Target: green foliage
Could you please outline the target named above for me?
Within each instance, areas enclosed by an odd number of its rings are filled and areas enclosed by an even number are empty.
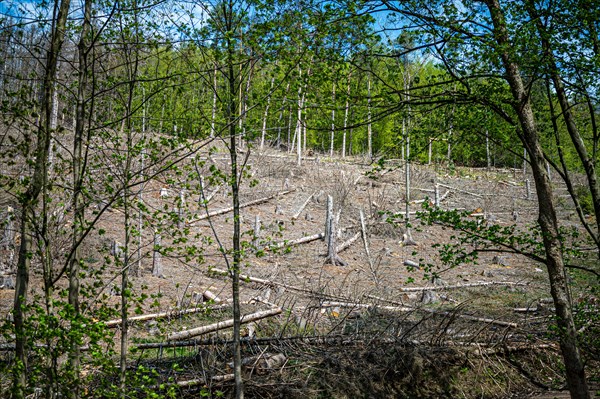
[[[595,215],[593,200],[590,191],[588,187],[583,185],[575,186],[575,195],[581,207],[584,214],[591,215]]]
[[[452,268],[462,264],[471,264],[476,265],[479,253],[483,251],[507,251],[521,254],[537,261],[543,261],[545,253],[541,238],[539,226],[532,226],[525,230],[519,230],[516,225],[501,226],[497,224],[489,224],[481,217],[472,217],[469,212],[452,210],[448,211],[433,207],[426,201],[423,204],[423,210],[417,213],[417,217],[423,225],[437,224],[451,230],[457,234],[450,235],[448,243],[437,243],[433,246],[438,249],[439,257],[444,268]]]

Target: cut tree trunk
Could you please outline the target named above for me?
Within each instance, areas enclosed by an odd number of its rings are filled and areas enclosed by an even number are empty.
[[[328,249],[328,254],[325,263],[329,263],[335,266],[347,266],[347,262],[346,262],[339,257],[337,253],[336,243],[335,222],[333,217],[330,217],[329,222],[329,234],[327,243]]]
[[[302,212],[306,207],[315,194],[313,193],[308,197],[296,212],[292,217],[292,221],[293,220],[299,219],[298,218]]]
[[[234,323],[234,319],[230,319],[228,320],[201,327],[193,328],[179,332],[172,333],[167,335],[167,340],[172,341],[185,339],[233,327]],[[278,307],[242,316],[240,319],[240,324],[250,323],[256,321],[282,313],[282,309]]]
[[[239,209],[260,204],[267,202],[276,197],[290,193],[295,190],[287,190],[265,197],[238,205]],[[232,212],[234,211],[235,207],[232,206],[218,210],[208,212],[203,215],[199,215],[193,220],[188,223],[190,224],[195,223],[195,222],[216,216]]]

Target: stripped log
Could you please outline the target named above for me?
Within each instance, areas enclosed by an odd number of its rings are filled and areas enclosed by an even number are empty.
[[[421,311],[438,315],[455,317],[467,320],[479,322],[488,324],[492,324],[501,326],[514,328],[518,328],[518,324],[513,322],[508,322],[495,319],[478,317],[446,311],[439,311],[423,308],[418,309]]]
[[[360,232],[358,233],[357,233],[353,236],[341,244],[340,245],[337,249],[338,254],[339,253],[347,249],[356,241],[360,238],[361,234]]]
[[[478,287],[498,285],[519,286],[523,286],[528,285],[524,283],[512,282],[477,282],[479,283],[459,284],[455,285],[439,286],[413,287],[402,287],[398,288],[398,291],[403,292],[418,292],[432,290],[439,290],[458,289],[472,287]]]
[[[167,340],[181,340],[213,332],[232,327],[234,323],[234,319],[227,320],[212,324],[178,332],[172,333],[167,335]],[[270,309],[242,316],[240,319],[240,324],[250,323],[265,318],[277,315],[281,313],[283,309],[279,308]]]
[[[193,387],[200,385],[205,385],[209,383],[222,382],[234,380],[234,374],[226,374],[224,375],[220,375],[214,376],[208,379],[201,378],[199,379],[187,380],[183,381],[179,381],[175,383],[178,387],[182,388]],[[164,384],[165,387],[171,384]],[[154,387],[157,389],[160,387]]]
[[[292,192],[295,190],[287,190],[265,197],[251,201],[239,205],[240,210],[242,208],[260,204],[267,202],[276,197],[280,195],[284,195]],[[228,207],[219,210],[211,211],[213,212],[208,212],[203,215],[199,215],[193,220],[189,221],[190,225],[198,221],[206,219],[212,217],[232,212],[234,207]]]
[[[202,294],[202,297],[207,300],[216,303],[222,302],[222,300],[215,294],[209,290],[205,290]]]
[[[206,188],[203,176],[200,176],[200,195],[198,201],[198,205],[201,207],[208,204],[212,199],[220,190],[222,187],[222,185],[218,185],[212,192],[207,195],[206,195],[205,191]]]
[[[323,238],[326,235],[323,233],[318,233],[313,235],[309,236],[302,237],[298,239],[287,241],[280,242],[274,245],[275,248],[282,248],[290,246],[298,245],[318,240]]]
[[[444,316],[449,316],[482,323],[498,325],[506,327],[517,328],[518,324],[516,323],[499,320],[488,318],[479,317],[447,311],[443,311],[421,307],[409,307],[399,302],[369,295],[365,295],[367,297],[381,301],[387,302],[392,304],[406,307],[414,311],[419,311],[432,314]]]
[[[248,275],[240,274],[240,281],[245,281],[252,282],[265,285],[268,286],[273,286],[278,285],[281,283],[276,283],[272,281],[258,278],[249,276]],[[224,275],[229,275],[229,271],[222,269],[214,268],[210,268],[210,272],[219,274]],[[283,284],[280,285],[284,286]]]
[[[437,184],[441,187],[442,187],[446,188],[450,190],[465,194],[475,197],[479,198],[483,198],[485,196],[479,194],[470,192],[465,190],[463,190],[453,187],[440,183]]]
[[[522,313],[537,312],[539,310],[537,306],[533,306],[535,307],[519,308],[514,308],[513,311],[518,313]]]
[[[299,219],[298,218],[302,212],[306,207],[310,201],[313,197],[315,193],[314,193],[310,195],[300,207],[292,217],[292,221],[293,220]]]
[[[366,309],[376,308],[381,310],[385,310],[399,312],[408,312],[415,311],[415,309],[411,307],[399,306],[384,306],[372,304],[341,302],[328,301],[321,303],[318,307],[324,308],[335,307],[339,307],[357,309],[361,308]]]
[[[191,314],[202,312],[208,310],[218,310],[228,308],[232,305],[229,304],[225,304],[221,305],[208,307],[199,307],[182,310],[171,310],[171,311],[142,315],[130,317],[127,319],[128,323],[144,321],[163,318],[172,318],[181,316]],[[121,319],[114,319],[104,323],[106,327],[112,328],[121,325],[122,321]]]
[[[294,291],[303,293],[315,298],[324,299],[322,298],[333,299],[339,299],[339,297],[321,292],[314,291],[312,290],[294,286],[270,280],[262,279],[242,274],[240,274],[240,282],[249,282],[264,285],[268,287],[280,287]],[[210,272],[222,275],[229,275],[229,272],[226,270],[215,268],[211,268]]]

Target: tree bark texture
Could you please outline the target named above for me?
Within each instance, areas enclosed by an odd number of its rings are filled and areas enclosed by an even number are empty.
[[[241,327],[240,293],[239,289],[240,281],[241,254],[240,237],[240,212],[238,172],[236,138],[236,112],[237,106],[236,102],[239,83],[235,75],[235,47],[230,35],[235,31],[233,5],[230,1],[222,4],[225,27],[227,33],[227,86],[228,92],[226,108],[226,118],[229,137],[231,169],[230,183],[232,194],[233,218],[232,261],[229,267],[229,273],[232,279],[233,319],[233,355],[235,387],[235,399],[244,399],[244,391],[241,366],[241,343],[240,339]]]
[[[518,65],[510,52],[511,44],[502,7],[498,0],[484,0],[491,14],[494,30],[494,34],[505,71],[505,77],[510,87],[514,102],[513,107],[518,116],[520,126],[522,130],[521,138],[529,156],[537,192],[539,211],[538,221],[542,232],[544,246],[547,260],[546,262],[559,330],[560,338],[560,344],[566,371],[567,384],[572,398],[583,399],[588,399],[590,396],[585,374],[583,361],[580,354],[577,341],[577,333],[572,313],[558,228],[558,223],[553,198],[552,186],[546,168],[546,164],[529,96],[522,80]]]
[[[51,127],[52,113],[52,101],[56,87],[55,83],[59,54],[64,42],[67,18],[71,0],[56,0],[55,4],[58,9],[50,39],[50,46],[46,55],[41,104],[41,116],[37,132],[37,142],[35,152],[35,164],[32,178],[26,190],[21,199],[21,241],[17,266],[17,273],[13,311],[15,332],[15,359],[17,363],[13,369],[13,394],[16,399],[24,398],[26,394],[27,376],[27,335],[24,308],[27,302],[27,294],[32,251],[32,238],[37,217],[36,210],[40,195],[48,184],[48,160],[52,135]]]

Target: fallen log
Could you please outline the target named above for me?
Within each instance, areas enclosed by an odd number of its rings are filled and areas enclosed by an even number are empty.
[[[278,196],[287,194],[292,192],[295,190],[285,190],[272,195],[244,203],[239,205],[240,210],[242,208],[260,204],[267,202],[274,198]],[[206,219],[212,217],[228,213],[233,211],[233,207],[228,207],[221,209],[217,210],[205,213],[206,214],[196,216],[194,219],[189,221],[188,224],[190,225],[198,221]]]
[[[446,316],[450,316],[457,317],[462,319],[474,321],[489,324],[493,324],[508,327],[515,328],[519,327],[517,323],[503,321],[495,319],[478,317],[462,314],[455,313],[446,311],[438,311],[430,309],[421,308],[420,310],[428,313]]]
[[[205,290],[202,294],[203,298],[209,301],[213,301],[215,303],[219,303],[223,301],[216,295],[209,290]]]
[[[535,307],[519,308],[514,308],[513,311],[519,313],[523,313],[536,312],[539,310],[537,306],[533,306]]]
[[[298,287],[270,280],[263,279],[250,276],[242,274],[240,274],[240,282],[250,282],[264,285],[269,287],[273,287],[277,286],[294,291],[303,293],[308,295],[312,297],[323,299],[323,298],[332,299],[338,299],[340,298],[333,295],[329,295],[321,292],[316,292],[311,290]],[[229,272],[226,270],[215,268],[211,268],[210,272],[217,274],[224,275],[229,275]]]
[[[429,198],[423,198],[425,199],[415,200],[411,201],[410,204],[421,204],[425,202],[426,201],[431,201],[431,199]],[[442,201],[449,195],[450,191],[448,190],[438,199],[438,203]]]
[[[361,234],[360,232],[358,233],[357,233],[353,236],[344,242],[338,247],[337,251],[338,253],[343,251],[347,249],[356,241],[360,238]]]
[[[221,375],[214,376],[208,379],[203,378],[183,381],[177,382],[174,384],[181,388],[194,387],[200,385],[205,385],[211,382],[222,382],[234,380],[234,374],[227,374]]]
[[[300,207],[292,217],[292,221],[293,220],[299,219],[298,218],[307,205],[313,197],[315,193],[314,193],[310,195]]]
[[[240,274],[240,281],[247,281],[261,284],[269,286],[277,285],[278,284],[268,280],[267,280],[249,276],[247,275]],[[223,275],[229,275],[229,271],[222,269],[215,268],[211,268],[209,271],[213,273],[215,273]]]
[[[514,328],[518,327],[517,323],[503,321],[489,318],[485,318],[462,314],[458,313],[454,313],[449,311],[443,311],[432,309],[425,308],[421,307],[412,307],[408,306],[407,308],[411,309],[413,311],[418,311],[444,316],[450,316],[468,320],[497,325]],[[369,295],[366,295],[366,297],[390,303],[396,305],[406,306],[399,302],[378,297]]]
[[[419,263],[411,260],[404,260],[403,265],[408,267],[411,268],[420,269],[421,267]]]
[[[326,235],[323,233],[318,233],[313,235],[309,236],[302,237],[298,239],[276,243],[274,246],[276,248],[283,248],[289,246],[293,246],[302,244],[318,240],[323,238]]]
[[[446,189],[450,190],[465,194],[470,195],[474,197],[481,198],[485,197],[484,196],[479,194],[470,192],[465,190],[458,189],[458,188],[453,187],[443,184],[439,183],[437,184],[441,187],[448,188]]]
[[[234,319],[227,320],[205,326],[203,326],[169,334],[167,336],[167,341],[173,341],[185,339],[200,335],[209,333],[232,327],[234,323]],[[282,308],[274,308],[242,316],[240,320],[241,324],[252,322],[279,314],[282,312]]]
[[[142,315],[130,317],[126,320],[130,323],[150,320],[162,318],[167,318],[178,317],[184,315],[192,314],[208,310],[218,310],[227,308],[231,306],[230,304],[225,304],[221,305],[208,307],[198,307],[182,310],[171,310],[171,311]],[[112,328],[121,325],[122,321],[121,319],[113,319],[115,320],[110,320],[104,323],[106,327]]]
[[[343,302],[338,302],[329,301],[325,302],[316,307],[326,308],[333,307],[340,307],[357,309],[361,308],[363,309],[376,308],[381,310],[385,310],[399,312],[408,312],[415,311],[415,309],[411,307],[399,306],[384,306],[380,305],[359,303]]]
[[[362,340],[358,335],[330,334],[332,335],[322,335],[312,336],[300,335],[284,337],[270,337],[256,338],[252,340],[253,344],[262,345],[279,344],[283,342],[294,342],[317,345],[363,346],[366,338],[371,345],[375,343],[382,344],[398,344],[398,337],[391,337],[387,338],[379,336],[376,338],[369,339],[364,336]],[[507,353],[525,350],[536,349],[545,349],[558,350],[557,344],[522,344],[508,345],[496,342],[484,342],[445,340],[442,344],[452,347],[464,348],[466,350],[476,350],[485,348]],[[233,344],[233,340],[227,339],[219,339],[211,338],[211,339],[155,343],[142,343],[135,347],[135,350],[189,347],[202,346],[229,345]],[[408,344],[429,347],[433,344],[430,340],[420,340],[412,339],[400,341]],[[437,348],[441,344],[435,344]]]
[[[444,290],[465,288],[474,287],[478,287],[498,285],[517,286],[523,286],[528,285],[524,283],[512,282],[477,282],[479,283],[458,284],[454,285],[438,286],[414,287],[404,287],[398,288],[398,291],[403,292],[417,292],[433,290]]]
[[[211,200],[220,190],[222,186],[220,185],[219,185],[207,196],[206,196],[205,200],[207,204],[211,201]]]
[[[267,345],[275,343],[294,341],[309,343],[324,344],[350,344],[358,342],[355,336],[333,335],[314,336],[296,335],[297,336],[279,337],[269,337],[255,338],[251,341],[258,345]],[[135,350],[173,348],[199,346],[226,345],[230,345],[234,342],[230,339],[214,338],[197,340],[161,342],[155,343],[141,343],[136,346]],[[395,338],[388,341],[390,342],[397,342]]]

